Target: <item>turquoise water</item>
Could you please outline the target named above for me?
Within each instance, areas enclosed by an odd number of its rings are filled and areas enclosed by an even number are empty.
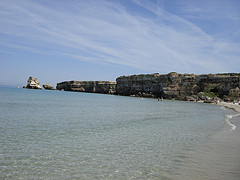
[[[216,105],[188,102],[163,100],[163,102],[152,99],[85,93],[21,89],[1,87],[0,92],[0,179],[149,179],[169,179],[178,167],[178,162],[185,159],[178,154],[186,152],[206,142],[215,134],[229,128],[224,121],[226,112]]]

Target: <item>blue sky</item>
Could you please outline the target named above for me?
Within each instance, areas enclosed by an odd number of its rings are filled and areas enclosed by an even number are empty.
[[[203,74],[204,73],[233,72],[240,72],[240,0],[115,0],[0,0],[0,85],[25,85],[29,76],[37,77],[41,84],[50,83],[55,86],[57,82],[68,80],[115,80],[117,76],[134,74],[157,73],[163,74],[171,72]]]

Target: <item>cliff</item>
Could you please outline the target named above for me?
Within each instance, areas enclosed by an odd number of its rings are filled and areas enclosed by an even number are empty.
[[[57,83],[57,85],[56,89],[59,90],[69,91],[86,92],[99,93],[110,94],[114,94],[116,91],[116,82],[114,81],[64,81],[66,82]]]
[[[68,81],[62,82],[57,84],[57,90],[100,93],[109,94],[116,94],[121,95],[132,96],[147,97],[158,98],[162,97],[168,99],[188,100],[192,101],[201,100],[206,102],[210,102],[214,101],[214,97],[218,97],[223,98],[229,97],[230,93],[236,92],[232,90],[240,87],[240,74],[205,74],[201,75],[187,74],[181,74],[173,72],[168,74],[160,74],[156,73],[154,74],[142,75],[122,76],[117,78],[116,82],[112,81]]]
[[[215,75],[210,74],[204,75],[184,74],[172,73],[161,75],[157,73],[156,74],[142,75],[122,76],[117,79],[117,94],[122,95],[142,96],[147,97],[161,97],[169,99],[189,100],[190,99],[198,99],[197,95],[201,92],[203,92],[217,95],[217,96],[222,98],[226,95],[229,95],[229,91],[234,88],[240,87],[240,78],[239,74],[213,74]]]

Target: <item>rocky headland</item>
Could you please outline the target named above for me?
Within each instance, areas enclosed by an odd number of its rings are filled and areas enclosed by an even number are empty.
[[[63,81],[65,82],[57,83],[56,89],[59,90],[69,91],[86,92],[96,93],[111,94],[115,94],[116,92],[116,82],[114,81]]]
[[[116,93],[120,95],[136,96],[147,97],[151,97],[155,98],[162,97],[167,99],[171,99],[192,101],[196,101],[200,100],[206,102],[213,102],[215,97],[224,98],[228,98],[230,90],[240,87],[240,78],[239,74],[205,74],[201,75],[189,74],[181,74],[173,72],[168,74],[158,74],[158,73],[146,75],[142,75],[122,76],[117,78],[117,84]]]

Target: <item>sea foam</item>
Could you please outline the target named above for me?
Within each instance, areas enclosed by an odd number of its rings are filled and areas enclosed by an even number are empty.
[[[236,114],[229,114],[225,116],[225,122],[231,126],[232,127],[231,130],[235,130],[236,129],[236,125],[232,124],[230,120],[231,119],[234,117],[240,116],[240,113]]]

